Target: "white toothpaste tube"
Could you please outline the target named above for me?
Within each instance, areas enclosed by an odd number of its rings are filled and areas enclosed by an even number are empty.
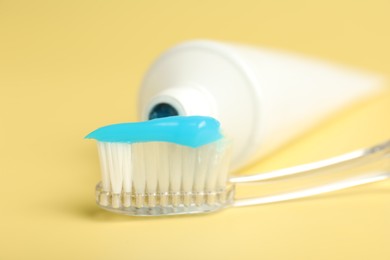
[[[139,120],[172,115],[197,115],[214,117],[221,122],[224,132],[233,142],[232,170],[238,169],[266,155],[305,132],[334,113],[358,101],[378,93],[383,87],[382,77],[294,54],[274,50],[213,41],[200,40],[183,43],[168,50],[157,59],[147,72],[140,89],[139,100]]]

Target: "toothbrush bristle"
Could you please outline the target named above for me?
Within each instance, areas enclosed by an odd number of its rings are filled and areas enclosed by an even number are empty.
[[[108,209],[134,215],[149,215],[174,214],[209,211],[222,207],[229,203],[227,198],[232,196],[232,189],[227,185],[228,176],[229,149],[226,141],[223,139],[218,141],[196,148],[165,142],[150,142],[129,144],[123,143],[98,142],[98,147],[102,176],[102,180],[97,189],[97,201],[99,205]]]

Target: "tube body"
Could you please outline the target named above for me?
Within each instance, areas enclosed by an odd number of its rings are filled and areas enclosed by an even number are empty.
[[[273,151],[282,145],[311,128],[335,112],[360,100],[376,94],[382,89],[383,81],[381,77],[331,64],[298,55],[272,50],[212,41],[191,41],[176,46],[168,50],[157,59],[145,75],[139,94],[139,116],[141,120],[147,120],[153,111],[162,104],[168,104],[178,115],[194,115],[211,116],[221,121],[224,133],[233,141],[232,170],[238,169]]]

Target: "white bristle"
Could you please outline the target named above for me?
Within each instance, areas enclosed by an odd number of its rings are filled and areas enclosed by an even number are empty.
[[[169,159],[169,150],[171,145],[168,143],[160,142],[158,146],[160,162],[159,161],[158,176],[157,174],[158,180],[158,189],[161,197],[160,198],[160,204],[165,207],[168,203],[169,183],[169,177],[170,179],[169,171],[170,173],[169,164],[170,166]]]
[[[101,167],[102,177],[102,190],[106,192],[110,191],[111,190],[110,185],[110,180],[109,171],[107,163],[107,158],[105,146],[105,143],[99,142],[98,143],[98,150],[100,163]]]
[[[123,154],[122,149],[121,149],[123,144],[119,143],[107,143],[105,144],[109,147],[107,148],[109,159],[109,165],[111,182],[112,192],[115,194],[120,194],[122,190],[123,184],[123,175],[122,171],[123,165]]]
[[[102,192],[98,198],[101,205],[107,206],[111,203],[112,208],[129,207],[141,208],[145,207],[152,208],[158,205],[162,207],[172,206],[176,207],[180,205],[187,207],[194,205],[200,206],[204,204],[213,205],[218,199],[219,194],[224,192],[227,184],[228,160],[226,149],[226,143],[221,141],[195,148],[164,142],[151,142],[130,144],[124,143],[118,143],[98,142],[99,156],[101,164],[102,178]]]
[[[123,191],[126,192],[131,192],[132,188],[132,174],[131,155],[131,145],[129,144],[123,144],[122,148],[123,156],[122,170],[123,176]]]
[[[123,160],[123,193],[124,191],[123,200],[124,200],[123,205],[128,208],[131,204],[131,200],[132,182],[132,172],[131,157],[132,159],[131,152],[131,145],[129,144],[123,144],[123,151],[124,155]]]
[[[227,151],[226,146],[224,143],[218,143],[213,147],[214,151],[213,153],[213,157],[210,161],[209,166],[209,173],[206,180],[206,191],[210,192],[215,191],[218,189],[218,177],[225,176],[227,177],[227,175],[223,173],[228,171],[228,169],[223,167],[223,163],[229,164],[227,163],[229,162],[223,161],[226,156]],[[225,188],[227,179],[225,177],[220,179],[220,181],[224,181],[223,184]]]
[[[145,193],[146,184],[145,165],[146,163],[144,153],[144,143],[137,143],[132,145],[132,151],[133,151],[132,155],[133,173],[133,186],[135,190],[136,198],[136,206],[139,207],[143,206],[144,202],[144,197],[141,195]]]
[[[175,206],[180,203],[180,199],[179,194],[181,190],[182,168],[182,147],[177,145],[170,145],[169,148],[170,148],[168,152],[170,156],[169,157],[169,170],[170,190],[172,193],[172,204]]]
[[[218,173],[216,188],[217,190],[221,190],[225,188],[228,180],[229,166],[229,162],[231,154],[231,150],[229,148],[227,149],[225,148],[223,152],[224,153],[220,159],[220,162],[218,166],[219,170],[219,175]]]
[[[224,154],[221,159],[220,163],[218,167],[220,172],[217,178],[216,189],[218,191],[224,190],[226,188],[226,184],[228,181],[229,165],[229,161],[231,154],[231,150],[229,149],[224,149]],[[220,194],[220,198],[219,199],[221,203],[225,203],[227,199],[226,194],[224,192]]]
[[[219,167],[220,161],[220,154],[217,153],[217,147],[213,147],[213,155],[210,159],[209,164],[208,173],[206,177],[205,185],[205,189],[208,193],[209,192],[215,191],[216,187],[216,180],[218,176],[219,170],[218,165]]]
[[[158,172],[160,157],[158,146],[160,144],[153,142],[144,145],[147,147],[147,152],[146,150],[144,154],[145,166],[146,188],[147,193],[151,195],[157,193],[158,181]],[[155,198],[155,196],[149,196],[148,205],[150,206],[154,206],[155,202],[153,198]]]
[[[198,147],[197,164],[197,169],[194,182],[194,188],[195,192],[203,192],[204,190],[206,178],[209,168],[209,164],[212,159],[213,155],[214,155],[212,149],[213,147],[210,145],[206,145],[199,148]]]
[[[196,170],[197,149],[195,149],[187,147],[183,147],[182,170],[182,190],[184,194],[183,198],[183,202],[186,206],[190,205],[191,201]]]
[[[131,176],[132,167],[131,164],[131,145],[123,143],[99,143],[99,154],[101,159],[102,175],[102,184],[104,191],[112,191],[112,203],[116,208],[121,206],[121,195],[123,192],[124,200],[124,206],[130,206],[131,200],[130,194],[132,189]]]

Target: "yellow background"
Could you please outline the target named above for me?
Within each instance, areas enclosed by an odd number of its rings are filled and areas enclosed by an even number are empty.
[[[111,123],[135,120],[136,92],[145,71],[158,54],[175,43],[194,38],[207,38],[273,47],[301,53],[369,70],[390,76],[390,4],[389,0],[359,1],[264,1],[216,1],[138,1],[10,1],[0,0],[0,198],[0,259],[390,259],[390,190],[388,181],[316,198],[263,206],[231,209],[210,215],[154,218],[139,218],[116,215],[99,209],[94,203],[94,186],[100,180],[96,148],[93,142],[83,140],[83,136],[96,127]],[[390,95],[387,94],[341,113],[312,132],[290,144],[247,171],[272,169],[323,158],[390,138]]]

